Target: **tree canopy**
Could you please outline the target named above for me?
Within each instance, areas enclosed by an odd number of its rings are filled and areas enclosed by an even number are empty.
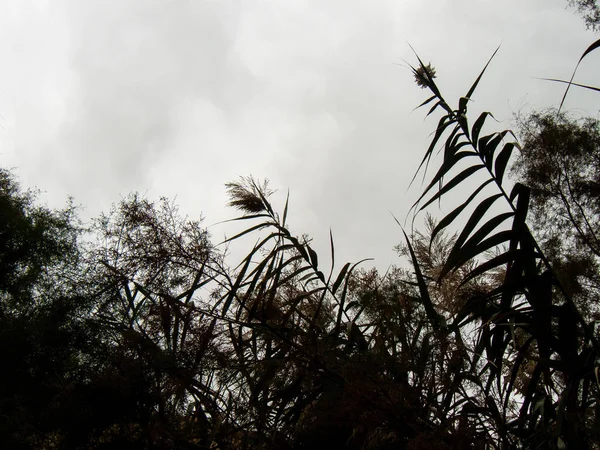
[[[600,247],[597,235],[600,223],[600,122],[594,118],[572,119],[565,113],[549,110],[528,116],[521,121],[519,132],[521,138],[522,148],[514,167],[515,175],[531,189],[531,224],[534,231],[563,284],[572,296],[576,297],[581,308],[594,310],[598,300],[598,282]]]
[[[516,131],[493,128],[490,111],[471,118],[468,109],[490,61],[453,107],[436,84],[436,69],[418,57],[413,69],[416,85],[430,94],[419,106],[428,108],[427,116],[439,115],[419,168],[429,179],[411,210],[425,215],[432,204],[447,201],[458,188],[468,192],[439,219],[427,214],[423,230],[398,230],[403,238],[396,249],[404,261],[383,273],[362,268],[361,262],[336,262],[334,236],[330,235],[328,268],[308,236],[294,233],[287,221],[291,201],[275,206],[269,184],[247,176],[226,184],[230,207],[236,208],[239,231],[220,245],[214,244],[201,219],[188,218],[168,199],[153,201],[133,193],[84,228],[72,203],[54,210],[40,204],[36,191],[24,190],[9,170],[0,170],[0,348],[5,364],[0,376],[0,447],[14,449],[301,449],[318,447],[340,449],[534,449],[600,449],[600,342],[597,334],[600,244],[597,236],[600,217],[600,127],[597,119],[577,119],[556,110],[537,112],[520,119]],[[225,249],[232,241],[249,246],[243,259],[230,264]],[[594,2],[574,2],[585,12],[596,6]],[[600,46],[593,44],[583,56]]]

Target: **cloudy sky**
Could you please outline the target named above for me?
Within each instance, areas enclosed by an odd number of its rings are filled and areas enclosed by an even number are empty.
[[[407,189],[434,124],[412,109],[426,97],[415,85],[404,61],[416,63],[408,43],[437,68],[439,84],[450,100],[464,94],[498,44],[502,46],[475,96],[472,111],[492,110],[498,120],[510,122],[514,112],[554,106],[560,101],[563,87],[534,77],[568,78],[580,54],[595,38],[563,0],[413,0],[373,1],[337,0],[223,1],[181,0],[3,0],[0,11],[0,167],[14,167],[24,186],[36,186],[46,192],[43,199],[53,206],[61,206],[69,194],[85,207],[84,217],[97,215],[130,191],[139,191],[151,198],[176,197],[182,211],[192,216],[204,215],[208,226],[236,214],[225,207],[224,183],[248,174],[271,180],[271,186],[279,190],[273,201],[281,205],[289,188],[291,201],[290,221],[294,233],[310,233],[318,251],[327,252],[329,227],[334,231],[338,261],[375,257],[382,268],[396,261],[392,248],[402,236],[390,213],[404,218],[419,189]],[[565,106],[576,114],[597,116],[600,97],[573,90]],[[586,58],[578,73],[577,82],[598,84],[599,54]],[[228,231],[217,225],[210,227],[217,241]]]

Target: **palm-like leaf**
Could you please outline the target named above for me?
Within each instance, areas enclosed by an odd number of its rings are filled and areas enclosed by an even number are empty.
[[[528,188],[519,184],[509,193],[504,188],[504,176],[517,142],[505,140],[515,137],[510,130],[484,133],[487,118],[493,116],[488,112],[481,113],[470,129],[467,120],[468,104],[492,58],[488,62],[465,96],[460,99],[457,109],[450,109],[432,78],[428,86],[433,95],[420,106],[434,102],[436,107],[441,106],[445,113],[440,119],[432,140],[419,167],[419,171],[430,164],[436,147],[445,138],[443,158],[437,170],[412,208],[423,210],[435,201],[467,184],[472,193],[465,201],[443,217],[433,231],[431,239],[465,215],[465,222],[453,246],[439,275],[440,279],[460,269],[469,261],[481,262],[464,277],[463,284],[504,267],[504,280],[498,287],[481,298],[467,303],[458,314],[453,326],[463,326],[476,320],[480,321],[481,327],[474,354],[486,353],[486,362],[477,375],[487,377],[484,395],[489,395],[494,380],[501,402],[497,403],[488,396],[487,407],[499,433],[507,434],[506,412],[500,414],[497,404],[504,405],[504,411],[513,395],[515,378],[523,371],[531,342],[536,342],[538,354],[542,359],[535,364],[520,414],[512,425],[522,430],[546,426],[544,417],[535,414],[535,398],[542,389],[549,389],[554,379],[546,362],[553,353],[564,359],[569,358],[553,334],[558,314],[552,307],[556,292],[561,292],[561,287],[526,224],[529,196]],[[565,391],[559,408],[556,398],[550,402],[559,414],[566,414],[568,403],[572,411],[576,410],[576,389],[572,387]],[[508,384],[503,388],[504,360],[514,359]],[[514,329],[531,336],[520,346],[515,345]],[[573,329],[586,326],[578,314],[574,314],[569,326]],[[562,365],[560,371],[572,381],[578,377],[568,365]],[[473,186],[474,174],[486,174],[482,181]],[[526,299],[528,308],[514,305],[517,299]],[[581,59],[600,45],[599,40],[585,52]],[[498,191],[493,194],[483,194],[493,185]],[[492,258],[486,257],[493,249],[501,249]],[[424,71],[423,62],[418,58],[420,66],[412,71]],[[563,427],[567,430],[576,425],[572,421]],[[563,301],[572,306],[571,299],[563,296]],[[501,200],[505,206],[495,213]],[[597,343],[591,341],[596,351],[599,355]],[[564,400],[564,396],[571,396],[570,403]],[[470,215],[466,215],[468,208],[472,208]],[[413,266],[419,262],[413,257]],[[528,412],[532,421],[526,421]]]

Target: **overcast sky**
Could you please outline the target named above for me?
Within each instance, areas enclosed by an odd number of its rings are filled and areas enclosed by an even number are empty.
[[[53,206],[61,206],[69,194],[85,207],[84,217],[94,216],[131,191],[139,191],[154,199],[160,196],[176,197],[182,212],[193,216],[204,215],[207,226],[236,214],[225,206],[225,183],[247,174],[270,179],[272,187],[280,190],[273,200],[281,205],[289,188],[291,201],[290,221],[294,234],[310,233],[319,252],[327,253],[329,227],[334,231],[338,261],[375,257],[381,268],[397,261],[391,248],[401,240],[401,232],[389,213],[404,218],[419,190],[406,190],[436,122],[423,120],[424,111],[411,111],[427,94],[416,87],[403,60],[416,64],[408,43],[436,67],[439,83],[449,100],[464,94],[498,44],[502,46],[475,95],[472,111],[491,110],[499,120],[510,121],[514,112],[558,105],[564,87],[534,77],[568,78],[580,54],[595,38],[563,0],[394,0],[164,1],[152,0],[3,0],[0,7],[0,167],[14,167],[24,185],[47,191],[43,199]],[[565,106],[576,114],[597,116],[600,96],[573,90]],[[577,82],[599,85],[600,53],[590,55],[579,68]],[[223,237],[224,228],[212,226],[215,241]]]

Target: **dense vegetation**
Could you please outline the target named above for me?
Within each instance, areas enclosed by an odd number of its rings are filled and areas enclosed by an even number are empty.
[[[396,248],[408,264],[382,272],[361,269],[360,262],[336,265],[333,238],[329,249],[333,267],[324,268],[308,237],[299,237],[287,227],[288,201],[279,212],[271,203],[269,186],[248,176],[226,186],[241,231],[221,245],[214,245],[200,221],[183,216],[167,198],[155,203],[133,194],[84,229],[72,205],[57,211],[38,205],[36,192],[23,190],[11,172],[0,169],[0,344],[4,362],[0,377],[0,447],[13,449],[190,449],[319,448],[368,449],[600,448],[600,344],[596,323],[599,319],[600,121],[593,119],[576,120],[557,110],[540,111],[519,120],[516,132],[490,129],[488,111],[471,121],[467,109],[485,69],[453,109],[435,84],[435,68],[418,60],[413,70],[417,84],[430,93],[421,106],[441,115],[420,166],[430,168],[430,177],[413,208],[416,214],[460,189],[469,193],[442,218],[427,216],[425,229],[408,233]],[[223,245],[249,235],[255,243],[240,264],[230,266]]]

